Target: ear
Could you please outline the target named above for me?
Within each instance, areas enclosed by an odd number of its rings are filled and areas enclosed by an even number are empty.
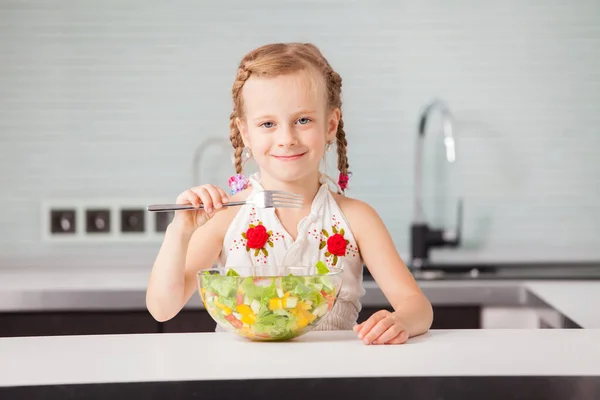
[[[243,141],[245,147],[250,148],[251,148],[250,142],[248,134],[248,131],[246,123],[241,120],[239,119],[241,118],[236,118],[235,121],[237,127],[239,131]]]
[[[341,112],[339,108],[334,108],[329,115],[327,127],[327,133],[326,138],[327,142],[334,142],[336,138],[339,123],[341,116]]]

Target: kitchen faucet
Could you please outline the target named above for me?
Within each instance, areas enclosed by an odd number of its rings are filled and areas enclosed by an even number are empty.
[[[437,99],[427,105],[422,113],[419,121],[416,151],[414,212],[414,219],[411,226],[411,248],[412,268],[420,269],[429,263],[429,250],[434,247],[458,247],[461,240],[461,231],[463,204],[462,199],[458,199],[457,212],[457,225],[455,231],[430,228],[424,217],[422,195],[422,173],[424,142],[427,122],[432,113],[437,110],[442,114],[442,127],[444,136],[445,158],[450,165],[456,161],[456,155],[455,142],[453,134],[453,126],[452,115],[447,105],[444,101]]]
[[[231,151],[231,144],[229,140],[225,138],[219,137],[209,137],[200,143],[195,150],[193,157],[192,166],[192,186],[200,185],[205,182],[200,181],[200,175],[199,171],[200,167],[200,163],[206,149],[214,145],[218,145],[227,151]],[[232,162],[233,164],[233,157]]]

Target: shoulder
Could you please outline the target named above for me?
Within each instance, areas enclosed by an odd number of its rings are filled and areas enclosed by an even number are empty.
[[[379,216],[375,209],[367,203],[363,201],[349,197],[333,192],[331,192],[334,199],[346,217],[351,220],[357,220],[357,222],[366,218],[369,219],[373,217],[379,217]]]
[[[375,229],[384,229],[385,227],[379,215],[375,209],[366,202],[339,194],[334,192],[330,192],[338,205],[358,242],[362,236],[364,236]]]
[[[376,210],[370,205],[362,201],[337,194],[334,196],[348,223],[356,240],[356,243],[363,260],[378,282],[386,278],[381,276],[379,272],[375,276],[374,269],[402,266],[403,264],[390,233],[384,222]]]

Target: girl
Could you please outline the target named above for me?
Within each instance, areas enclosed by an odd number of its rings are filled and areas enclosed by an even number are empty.
[[[234,200],[245,200],[252,192],[266,189],[287,191],[303,195],[306,204],[300,209],[259,209],[249,205],[241,207],[222,207],[230,200],[225,192],[212,184],[195,187],[180,193],[176,201],[180,204],[204,205],[204,211],[178,211],[168,229],[152,270],[147,291],[147,308],[157,321],[170,320],[180,311],[197,289],[196,271],[209,268],[218,260],[221,265],[314,265],[319,261],[343,267],[343,285],[336,304],[317,329],[353,329],[364,344],[401,344],[410,337],[426,332],[431,326],[433,315],[431,306],[401,259],[384,224],[374,209],[365,203],[344,195],[349,176],[346,149],[347,143],[341,112],[341,78],[313,44],[282,43],[263,46],[247,54],[240,63],[232,90],[234,108],[230,118],[230,139],[235,151],[236,176],[229,180]],[[362,324],[356,324],[361,305],[363,264],[364,262],[395,311],[380,310]],[[337,149],[339,177],[335,192],[329,191],[328,177],[319,171],[320,163],[334,142]],[[242,174],[244,161],[253,157],[260,170],[248,180]]]

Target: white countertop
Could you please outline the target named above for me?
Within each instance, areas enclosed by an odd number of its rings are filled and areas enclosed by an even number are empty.
[[[291,342],[251,342],[230,333],[208,333],[67,336],[6,338],[0,339],[0,386],[44,385],[90,383],[201,380],[347,377],[449,376],[569,376],[600,375],[600,330],[534,330],[433,330],[402,345],[368,346],[361,343],[352,331],[312,332]]]
[[[526,285],[528,291],[536,296],[558,312],[567,317],[580,326],[587,329],[600,329],[600,281],[586,281],[582,282],[562,281],[549,281],[545,282],[527,282]]]

